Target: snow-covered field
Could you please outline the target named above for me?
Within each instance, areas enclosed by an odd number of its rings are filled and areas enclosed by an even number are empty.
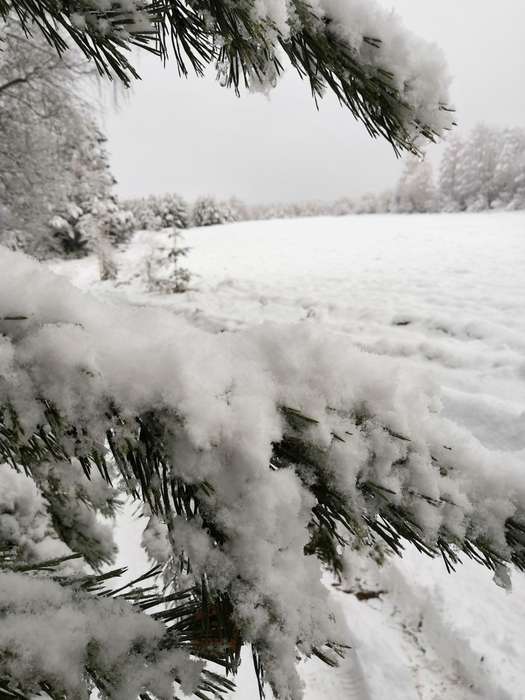
[[[317,329],[339,335],[341,345],[356,346],[371,353],[393,357],[415,374],[440,387],[443,413],[468,429],[488,448],[522,457],[525,470],[525,213],[468,215],[370,216],[242,223],[187,231],[184,242],[193,247],[185,263],[195,275],[193,289],[182,295],[147,295],[135,284],[100,283],[95,259],[53,264],[54,270],[100,295],[120,295],[137,305],[161,305],[213,332],[231,331],[267,321],[312,323]],[[523,700],[525,690],[525,574],[514,575],[512,594],[493,584],[489,572],[466,562],[455,575],[448,575],[442,563],[426,559],[409,549],[403,559],[364,573],[365,587],[387,591],[380,598],[361,603],[354,595],[333,590],[349,626],[352,650],[339,669],[331,670],[314,660],[302,665],[307,700],[474,700]],[[118,256],[121,279],[131,278],[147,248],[143,233],[136,244]],[[257,697],[247,663],[236,697],[245,700]]]

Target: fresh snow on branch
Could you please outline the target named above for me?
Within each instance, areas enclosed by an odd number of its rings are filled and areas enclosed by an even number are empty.
[[[202,509],[189,519],[169,508],[160,509],[143,542],[151,555],[164,562],[169,541],[174,562],[190,560],[193,577],[206,576],[214,590],[228,592],[243,639],[255,643],[274,691],[283,697],[301,698],[301,687],[294,670],[297,650],[308,655],[328,642],[344,643],[345,638],[322,582],[318,559],[307,555],[318,496],[315,487],[323,484],[352,519],[350,539],[364,537],[369,528],[385,527],[385,518],[404,512],[419,534],[419,546],[436,551],[440,540],[493,556],[496,562],[523,561],[518,526],[512,542],[507,539],[509,518],[519,523],[525,497],[525,482],[519,457],[487,450],[465,430],[440,416],[438,390],[424,379],[402,369],[396,361],[350,349],[341,335],[324,336],[311,327],[268,324],[235,333],[209,334],[164,311],[98,300],[76,289],[23,254],[2,250],[0,265],[0,406],[11,406],[27,436],[50,423],[46,407],[52,405],[68,425],[81,427],[80,443],[68,449],[80,456],[95,448],[102,451],[109,430],[117,441],[131,440],[136,417],[155,415],[170,470],[169,478],[195,488],[206,485],[198,500]],[[298,434],[307,451],[287,457],[298,445]],[[126,488],[132,493],[138,486],[129,478]]]
[[[407,29],[399,15],[392,10],[387,10],[374,0],[314,0],[310,3],[290,2],[283,0],[260,0],[252,6],[257,18],[268,22],[269,27],[275,28],[277,35],[285,41],[304,28],[305,7],[309,9],[318,25],[318,29],[342,42],[351,56],[351,60],[363,67],[364,74],[380,83],[389,84],[395,91],[403,108],[398,111],[398,116],[404,127],[407,143],[416,143],[422,132],[429,136],[440,136],[454,124],[449,105],[449,92],[450,78],[443,53],[437,46],[421,39]]]
[[[162,700],[170,700],[173,696],[173,677],[179,678],[181,690],[189,696],[198,685],[203,664],[192,660],[184,649],[166,650],[162,646],[166,633],[165,625],[134,609],[127,601],[104,597],[98,597],[50,579],[13,572],[3,572],[0,568],[0,679],[9,678],[15,688],[17,683],[37,694],[50,683],[66,697],[87,698],[85,676],[96,672],[98,683],[103,685],[106,695],[117,700],[129,700],[149,691]]]
[[[387,10],[374,0],[318,0],[311,4],[331,30],[349,45],[357,60],[380,79],[389,73],[402,102],[407,108],[407,118],[411,122],[408,130],[410,138],[417,138],[422,125],[428,125],[438,136],[453,125],[451,113],[443,108],[449,106],[449,91],[450,79],[443,52],[435,45],[421,39],[406,28],[400,16],[393,10]]]
[[[383,136],[399,151],[418,152],[421,137],[432,141],[453,125],[448,95],[449,77],[442,54],[436,47],[419,39],[406,29],[396,14],[385,10],[374,0],[261,0],[240,0],[234,3],[205,1],[199,2],[176,0],[170,3],[157,3],[134,0],[124,3],[89,2],[81,8],[32,7],[29,11],[20,0],[14,0],[11,5],[0,9],[2,19],[16,12],[24,30],[32,32],[40,28],[47,40],[61,54],[68,46],[59,30],[65,28],[70,38],[95,64],[100,73],[109,77],[117,76],[126,84],[138,75],[123,51],[133,45],[148,49],[166,59],[172,50],[180,72],[187,75],[189,65],[201,76],[209,64],[214,65],[221,83],[239,90],[242,84],[252,89],[267,90],[274,86],[288,62],[308,81],[315,97],[320,97],[329,88],[355,117],[363,122],[372,136]]]
[[[76,553],[84,556],[85,560],[95,566],[112,561],[116,552],[111,527],[98,519],[97,515],[114,516],[115,492],[99,475],[94,474],[92,480],[87,480],[78,462],[74,460],[70,463],[42,464],[32,472],[32,478],[17,472],[5,464],[0,464],[0,543],[5,547],[16,548],[19,557],[26,562],[38,562],[52,560]],[[77,563],[68,562],[66,569],[78,570]]]

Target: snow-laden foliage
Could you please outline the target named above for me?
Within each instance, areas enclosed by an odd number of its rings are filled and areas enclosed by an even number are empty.
[[[28,563],[52,560],[75,553],[82,556],[85,561],[97,567],[104,563],[111,563],[116,552],[111,527],[98,519],[96,514],[112,518],[118,501],[116,491],[106,483],[100,474],[96,474],[88,481],[79,463],[74,461],[46,463],[32,469],[29,476],[18,473],[6,464],[0,464],[0,541],[2,546],[14,550],[20,562]]]
[[[177,229],[182,229],[187,227],[189,223],[189,216],[188,205],[184,199],[178,195],[173,194],[155,195],[151,195],[147,197],[127,200],[122,204],[133,213],[136,230],[146,230],[155,231],[160,229],[173,227]]]
[[[203,684],[203,664],[195,661],[183,646],[183,640],[174,644],[165,625],[142,612],[140,590],[136,590],[128,603],[124,596],[116,599],[98,585],[96,577],[86,576],[86,563],[96,566],[113,561],[115,553],[111,527],[98,519],[96,515],[111,516],[115,513],[116,492],[98,472],[87,478],[79,462],[75,459],[66,462],[52,461],[32,465],[25,475],[13,469],[13,464],[0,464],[0,695],[10,698],[12,692],[23,698],[45,690],[71,697],[87,698],[91,689],[96,687],[107,698],[133,698],[150,691],[157,698],[172,699],[174,680],[184,693],[190,694],[199,687],[206,691],[206,677]],[[102,582],[123,572],[118,570],[100,578]]]
[[[113,192],[113,186],[117,183],[110,171],[107,153],[104,146],[106,139],[93,122],[86,119],[73,140],[66,143],[60,153],[61,166],[68,174],[68,184],[63,189],[61,198],[52,205],[55,214],[50,218],[48,225],[52,230],[54,237],[59,243],[58,251],[68,255],[81,256],[108,245],[121,243],[128,239],[136,226],[132,211],[122,208]]]
[[[142,291],[166,294],[177,294],[189,290],[192,274],[184,265],[183,260],[190,250],[184,243],[183,238],[178,229],[165,228],[159,231],[139,231],[134,234],[127,245],[98,254],[100,269],[109,268],[105,279],[114,279],[118,286],[131,286]]]
[[[85,71],[77,60],[62,61],[44,41],[30,41],[13,20],[0,25],[0,208],[2,214],[0,240],[36,253],[40,247],[49,249],[53,245],[46,226],[52,205],[61,199],[63,189],[69,185],[69,172],[63,166],[59,154],[68,140],[74,140],[82,126],[81,105],[73,87],[74,80],[81,81]]]
[[[26,562],[51,560],[72,554],[71,550],[56,536],[44,499],[42,492],[37,486],[34,480],[15,471],[6,464],[1,464],[0,469],[0,541],[3,547],[15,548],[21,560]]]
[[[290,0],[262,0],[256,3],[241,0],[233,5],[206,0],[186,3],[180,0],[168,3],[131,2],[109,9],[105,3],[94,0],[80,7],[53,6],[36,3],[30,7],[18,0],[0,3],[0,14],[5,17],[15,10],[27,31],[42,29],[47,39],[60,52],[68,47],[59,29],[65,27],[71,39],[92,59],[100,72],[111,77],[116,75],[125,82],[137,76],[124,51],[131,44],[149,48],[166,58],[172,49],[180,71],[185,74],[188,63],[200,75],[209,64],[215,64],[220,81],[237,89],[244,83],[250,88],[267,90],[274,85],[288,59],[301,75],[309,80],[313,95],[320,98],[328,86],[354,115],[365,124],[370,134],[387,138],[396,150],[417,151],[420,137],[432,140],[452,126],[452,116],[447,106],[449,78],[441,52],[433,45],[422,41],[405,28],[397,14],[384,10],[376,0]]]
[[[13,20],[0,26],[0,211],[2,228],[0,240],[14,248],[20,248],[40,257],[55,255],[82,255],[93,249],[100,237],[120,242],[133,228],[132,216],[119,206],[112,192],[114,180],[109,170],[108,158],[103,145],[105,140],[93,120],[92,111],[79,95],[87,74],[85,61],[70,53],[67,61],[59,58],[43,39],[28,38]]]
[[[204,196],[197,199],[192,206],[191,215],[191,221],[192,225],[198,227],[215,225],[242,220],[244,217],[243,205],[237,200],[233,199],[224,201],[217,200],[210,196]]]
[[[162,623],[134,608],[125,600],[94,596],[74,586],[66,586],[50,578],[7,571],[0,569],[0,692],[5,691],[4,678],[9,680],[9,690],[15,693],[17,688],[23,688],[25,693],[37,694],[47,687],[65,697],[88,698],[90,689],[95,685],[88,680],[91,674],[107,697],[124,700],[141,696],[149,691],[160,700],[172,700],[174,678],[178,678],[182,693],[191,694],[198,686],[203,664],[192,660],[184,650],[166,648],[166,628]]]
[[[497,569],[510,560],[524,567],[523,534],[524,481],[519,456],[506,455],[506,462],[458,426],[440,416],[437,389],[392,360],[350,349],[339,335],[321,337],[313,327],[266,325],[235,333],[209,334],[162,310],[142,309],[90,298],[20,254],[3,251],[0,260],[0,398],[4,455],[35,471],[54,454],[73,469],[77,458],[87,472],[113,470],[111,453],[129,494],[147,503],[154,518],[143,539],[148,552],[166,566],[166,576],[176,588],[206,577],[211,591],[228,597],[239,638],[254,644],[268,680],[280,698],[301,698],[301,687],[294,670],[297,654],[320,653],[327,643],[344,643],[346,638],[321,581],[321,562],[336,571],[341,566],[340,551],[345,543],[369,543],[378,537],[397,550],[405,537],[429,554],[441,553],[453,565],[456,548]]]

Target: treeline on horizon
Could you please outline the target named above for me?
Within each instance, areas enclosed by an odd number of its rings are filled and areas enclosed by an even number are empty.
[[[206,226],[239,221],[320,216],[341,216],[351,214],[393,213],[472,212],[492,210],[525,210],[525,129],[519,127],[503,129],[479,124],[465,137],[454,133],[447,141],[437,174],[428,159],[407,158],[396,188],[379,193],[369,193],[359,197],[345,197],[332,202],[311,201],[249,205],[236,198],[221,200],[210,196],[200,197],[192,205],[176,194],[155,195],[122,201],[122,207],[131,212],[137,228],[156,230],[170,226],[185,228],[193,226]]]

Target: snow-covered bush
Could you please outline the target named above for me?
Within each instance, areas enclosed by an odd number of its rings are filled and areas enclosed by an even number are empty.
[[[125,208],[119,200],[114,196],[110,196],[103,205],[104,217],[102,220],[102,230],[105,231],[105,235],[112,245],[116,245],[127,242],[137,227],[133,214],[129,209]]]
[[[345,197],[335,201],[331,208],[331,214],[335,216],[343,216],[352,214],[355,210],[355,203],[350,197]]]
[[[124,205],[133,215],[136,225],[137,230],[160,230],[162,227],[162,223],[159,217],[154,212],[152,206],[153,196],[146,198],[140,198],[124,200]]]
[[[229,214],[229,220],[233,222],[244,221],[248,219],[248,214],[247,207],[244,202],[239,199],[235,197],[231,197],[225,204],[228,210]]]
[[[240,206],[235,204],[235,199],[233,204],[229,201],[220,201],[208,196],[197,198],[192,207],[191,219],[192,225],[196,227],[216,225],[236,221]]]
[[[133,214],[137,230],[158,230],[173,227],[179,229],[183,229],[188,226],[189,214],[188,206],[185,200],[180,196],[176,194],[165,194],[163,195],[151,195],[147,197],[127,200],[123,203]]]

